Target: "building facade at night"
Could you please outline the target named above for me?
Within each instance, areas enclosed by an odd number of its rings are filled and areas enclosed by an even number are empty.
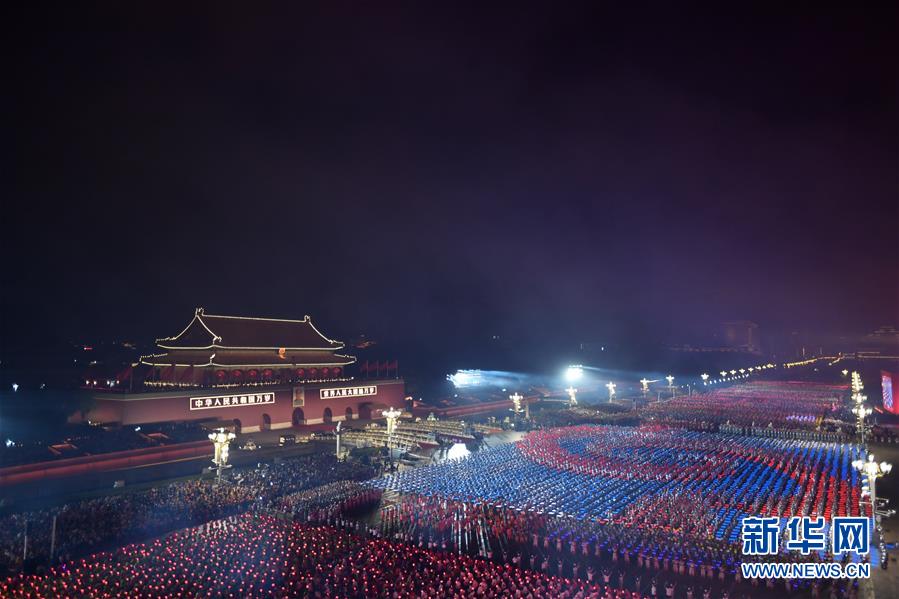
[[[72,420],[131,425],[165,422],[205,421],[232,427],[239,432],[252,432],[358,419],[377,419],[387,407],[405,408],[405,383],[397,377],[358,381],[346,371],[356,361],[354,357],[338,353],[345,344],[325,337],[312,323],[308,315],[301,320],[290,320],[210,315],[198,308],[192,320],[179,334],[155,341],[160,352],[145,356],[116,377],[115,388],[97,392],[93,408]]]

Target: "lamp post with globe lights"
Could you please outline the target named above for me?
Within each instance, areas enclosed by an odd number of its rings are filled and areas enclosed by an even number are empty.
[[[873,454],[868,454],[868,460],[859,459],[852,462],[852,466],[866,477],[867,481],[867,486],[863,487],[862,494],[864,497],[867,487],[867,493],[869,497],[876,531],[880,540],[881,555],[884,555],[883,551],[885,548],[882,541],[882,533],[881,518],[892,516],[895,512],[891,510],[879,509],[887,505],[886,500],[878,501],[876,494],[876,479],[890,473],[893,465],[887,462],[876,462]]]
[[[508,396],[511,401],[512,401],[513,405],[512,409],[513,413],[516,417],[520,416],[522,412],[522,406],[521,404],[523,397],[520,393],[516,392]]]
[[[614,382],[610,381],[605,385],[609,392],[609,398],[610,404],[613,400],[613,396],[614,398],[616,386]]]
[[[865,435],[866,431],[865,418],[869,416],[873,413],[872,409],[863,405],[862,403],[857,403],[859,404],[852,408],[852,413],[857,416],[857,429],[862,447],[865,445]]]
[[[577,406],[577,401],[576,397],[577,389],[570,385],[566,390],[568,394],[569,398],[569,407],[573,407]]]
[[[671,391],[671,395],[672,399],[673,399],[675,395],[674,386],[674,376],[669,374],[669,375],[665,377],[665,378],[668,383],[669,390]]]
[[[237,437],[234,433],[223,428],[218,428],[207,436],[213,442],[214,448],[214,456],[212,460],[216,467],[217,474],[216,477],[219,483],[221,480],[222,470],[230,467],[228,464],[230,442]]]
[[[851,386],[853,393],[859,393],[865,388],[862,382],[859,374],[857,371],[853,371],[850,378]]]
[[[387,430],[387,437],[388,449],[393,448],[393,438],[396,427],[397,421],[402,412],[398,409],[394,407],[390,407],[389,409],[381,411],[386,420]]]
[[[340,440],[341,432],[341,428],[342,422],[338,422],[335,429],[336,445],[336,457],[339,461],[341,456]]]

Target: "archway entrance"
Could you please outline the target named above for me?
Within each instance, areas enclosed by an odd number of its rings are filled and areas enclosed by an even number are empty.
[[[323,413],[323,422],[326,423],[331,423],[333,420],[333,415],[332,411],[330,407],[326,407]]]
[[[292,424],[295,428],[302,425],[305,424],[305,417],[302,408],[294,408],[292,415]]]
[[[345,411],[345,420],[349,421],[353,419],[353,411],[351,407],[347,407]]]
[[[241,421],[238,419],[234,419],[233,422],[234,427],[234,431],[237,435],[241,433],[242,425]]]
[[[271,429],[271,418],[269,414],[263,412],[262,416],[262,420],[260,430],[263,431],[267,431]]]

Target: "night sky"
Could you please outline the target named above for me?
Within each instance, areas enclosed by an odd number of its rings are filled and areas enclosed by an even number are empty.
[[[474,10],[449,4],[375,8],[326,3],[285,13],[265,12],[246,3],[231,7],[117,3],[94,9],[69,6],[66,13],[16,15],[7,92],[13,99],[9,188],[3,195],[2,337],[7,348],[69,340],[130,339],[144,344],[179,331],[199,305],[211,313],[299,318],[309,313],[328,335],[345,339],[361,333],[408,347],[461,347],[495,333],[527,345],[562,341],[671,339],[727,319],[753,319],[765,329],[867,330],[899,321],[899,120],[896,7],[788,14],[777,10],[722,14],[646,5],[632,15],[576,6]]]

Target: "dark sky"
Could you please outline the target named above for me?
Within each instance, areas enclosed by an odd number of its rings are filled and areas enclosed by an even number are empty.
[[[147,2],[143,10],[125,3],[16,17],[7,93],[13,95],[10,186],[3,195],[2,336],[10,346],[29,340],[127,338],[143,342],[178,332],[199,305],[214,313],[293,317],[311,314],[327,333],[344,338],[361,331],[408,345],[461,344],[490,333],[527,341],[674,336],[730,318],[751,318],[767,328],[868,329],[899,320],[899,104],[897,95],[898,19],[894,8],[795,13],[767,10],[741,14],[646,5],[632,15],[576,6],[474,10],[456,5],[364,8],[327,2],[286,13],[264,12],[249,4],[196,8]]]

